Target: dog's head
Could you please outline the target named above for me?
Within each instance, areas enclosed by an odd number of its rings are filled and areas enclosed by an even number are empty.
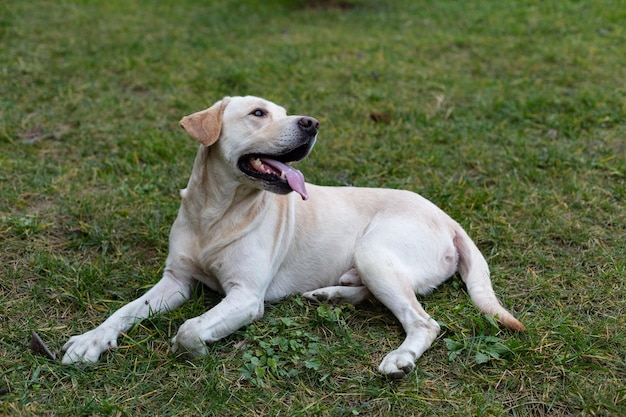
[[[314,118],[306,116],[288,116],[285,109],[269,101],[257,97],[247,96],[245,97],[226,97],[207,109],[184,117],[180,123],[187,133],[206,147],[215,148],[217,156],[224,161],[238,178],[259,188],[279,194],[286,194],[294,190],[304,199],[308,198],[303,175],[288,164],[302,159],[309,154],[315,142],[320,123]]]

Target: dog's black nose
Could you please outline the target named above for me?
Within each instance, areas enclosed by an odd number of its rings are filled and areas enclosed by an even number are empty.
[[[319,127],[319,123],[317,119],[310,117],[304,116],[299,119],[298,122],[299,127],[306,133],[312,135],[316,134]]]

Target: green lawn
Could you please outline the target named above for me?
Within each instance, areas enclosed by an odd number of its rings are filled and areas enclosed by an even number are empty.
[[[83,1],[3,0],[0,13],[0,416],[139,415],[196,416],[358,415],[533,416],[626,416],[626,7],[623,1],[467,1],[363,0]],[[207,107],[225,95],[257,94],[285,106],[292,113],[313,115],[322,122],[318,143],[309,158],[298,165],[310,183],[405,188],[421,193],[456,218],[476,241],[491,265],[494,288],[503,302],[529,329],[524,335],[499,330],[473,307],[458,276],[421,301],[443,332],[406,380],[387,382],[375,370],[382,357],[402,341],[404,333],[393,317],[380,305],[330,307],[309,305],[296,296],[266,308],[265,318],[212,345],[209,357],[191,361],[169,353],[169,340],[186,319],[202,313],[220,298],[202,287],[195,298],[176,312],[146,320],[120,339],[120,347],[92,367],[64,366],[27,349],[33,329],[57,355],[69,336],[89,330],[159,280],[167,253],[167,236],[195,156],[196,144],[177,125],[182,116]]]

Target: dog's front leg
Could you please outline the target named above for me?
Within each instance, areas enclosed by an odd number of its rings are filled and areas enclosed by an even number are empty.
[[[204,314],[186,321],[179,329],[177,334],[172,340],[172,351],[184,350],[195,356],[201,356],[207,354],[207,344],[225,337],[262,316],[264,309],[264,302],[262,294],[239,287],[230,291],[222,301]]]
[[[158,283],[142,296],[121,308],[114,313],[98,327],[81,335],[71,337],[62,349],[66,352],[61,362],[68,364],[79,362],[97,362],[101,354],[109,349],[117,347],[117,339],[120,333],[128,331],[133,325],[150,315],[177,308],[189,298],[194,282],[192,278],[184,279],[177,279],[170,270],[166,269],[163,277]]]

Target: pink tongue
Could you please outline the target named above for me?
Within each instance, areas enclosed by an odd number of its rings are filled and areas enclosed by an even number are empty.
[[[308,200],[308,192],[306,191],[304,177],[302,173],[298,170],[288,165],[276,160],[262,158],[262,162],[273,167],[282,173],[283,173],[290,187],[301,196],[303,200]]]

